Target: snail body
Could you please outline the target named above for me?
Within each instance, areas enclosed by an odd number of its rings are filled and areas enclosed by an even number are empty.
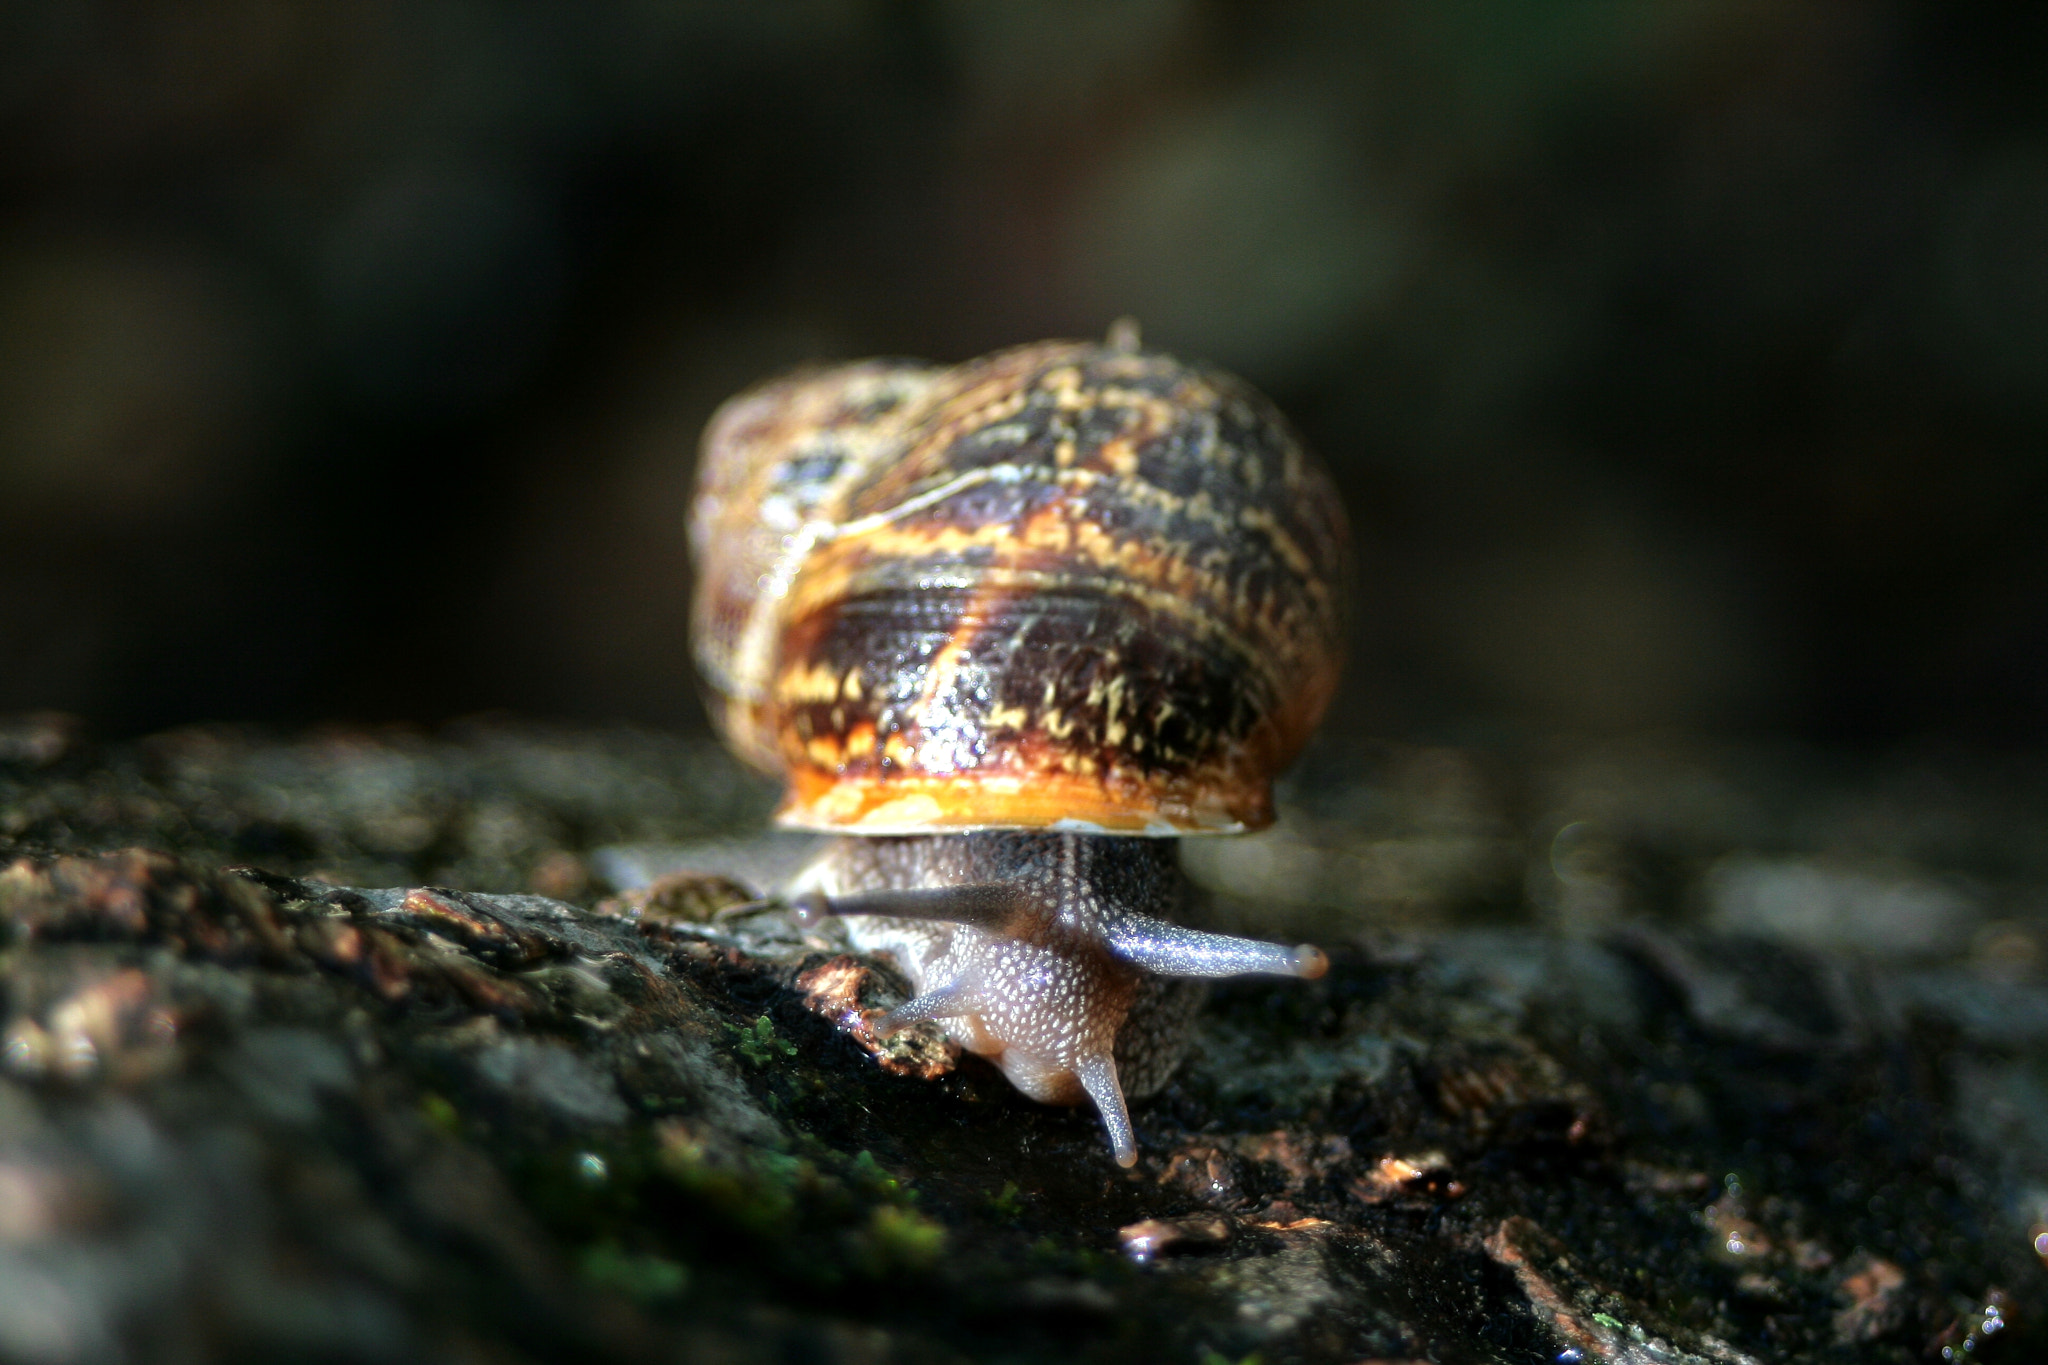
[[[1249,973],[1319,976],[1321,953],[1189,930],[1172,922],[1188,892],[1169,836],[1235,833],[1271,822],[1271,780],[1307,739],[1335,688],[1345,527],[1329,481],[1262,397],[1229,376],[1126,346],[1049,341],[948,368],[879,360],[789,376],[730,399],[708,426],[691,523],[697,578],[692,637],[720,725],[737,753],[787,781],[779,823],[841,834],[790,890],[802,913],[841,915],[856,946],[893,956],[918,993],[881,1027],[934,1018],[1036,1100],[1096,1104],[1121,1164],[1137,1153],[1124,1099],[1161,1086],[1185,1047],[1198,978]]]

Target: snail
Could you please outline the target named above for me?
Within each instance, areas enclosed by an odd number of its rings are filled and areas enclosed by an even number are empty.
[[[1159,1090],[1187,1047],[1201,979],[1259,973],[1314,979],[1328,968],[1323,952],[1192,930],[1172,922],[1187,894],[1174,839],[1257,829],[1272,821],[1271,782],[1313,731],[1336,686],[1347,531],[1331,482],[1266,399],[1225,373],[1138,349],[1135,329],[1120,325],[1105,344],[1059,341],[1022,346],[953,367],[878,360],[789,374],[729,399],[706,429],[691,520],[694,652],[720,729],[738,754],[787,783],[778,824],[838,834],[786,894],[801,918],[839,917],[856,948],[894,958],[915,995],[877,1023],[878,1034],[932,1019],[1038,1102],[1095,1105],[1118,1164],[1134,1165],[1138,1146],[1125,1099]]]

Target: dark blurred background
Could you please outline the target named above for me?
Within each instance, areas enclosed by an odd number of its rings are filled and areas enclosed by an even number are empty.
[[[727,392],[798,360],[888,352],[951,360],[1136,314],[1150,344],[1235,368],[1274,395],[1337,470],[1362,547],[1356,658],[1339,724],[1395,736],[1468,729],[1769,731],[1857,745],[1925,735],[2042,739],[2048,688],[2048,6],[1940,3],[1110,0],[556,4],[364,0],[33,0],[0,8],[0,709],[67,708],[114,734],[198,719],[436,719],[479,710],[701,726],[684,633],[689,578],[681,528],[698,430]]]

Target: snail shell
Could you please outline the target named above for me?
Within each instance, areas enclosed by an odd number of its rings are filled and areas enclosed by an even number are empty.
[[[1124,1099],[1161,1086],[1187,1046],[1199,978],[1258,973],[1314,978],[1328,965],[1321,952],[1190,930],[1173,922],[1188,892],[1171,846],[1143,836],[1238,832],[1271,822],[1271,779],[1300,748],[1328,704],[1338,672],[1345,526],[1332,486],[1267,401],[1230,376],[1123,345],[1047,341],[950,368],[880,360],[790,375],[729,400],[707,429],[691,529],[698,574],[692,636],[721,727],[737,752],[788,782],[781,823],[844,834],[787,891],[801,916],[839,915],[855,947],[895,958],[917,993],[878,1029],[935,1019],[965,1047],[994,1059],[1024,1094],[1049,1103],[1094,1102],[1121,1165],[1136,1161],[1136,1136]]]
[[[708,428],[692,533],[700,569],[693,617],[698,663],[717,694],[720,724],[738,753],[789,782],[781,823],[852,834],[1033,827],[1164,835],[1242,831],[1271,823],[1271,778],[1294,756],[1324,711],[1337,680],[1345,532],[1335,492],[1267,401],[1225,374],[1155,355],[1085,343],[1051,341],[949,368],[876,361],[783,378],[729,401]]]

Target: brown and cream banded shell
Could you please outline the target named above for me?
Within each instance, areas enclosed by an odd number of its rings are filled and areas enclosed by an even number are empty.
[[[1215,370],[1120,346],[1047,341],[948,368],[879,360],[791,375],[746,392],[723,406],[707,430],[691,531],[698,576],[693,623],[697,655],[734,748],[789,783],[781,823],[845,833],[882,834],[1014,828],[1167,835],[1254,829],[1271,822],[1271,779],[1299,749],[1327,706],[1338,671],[1345,528],[1333,487],[1265,398]]]

